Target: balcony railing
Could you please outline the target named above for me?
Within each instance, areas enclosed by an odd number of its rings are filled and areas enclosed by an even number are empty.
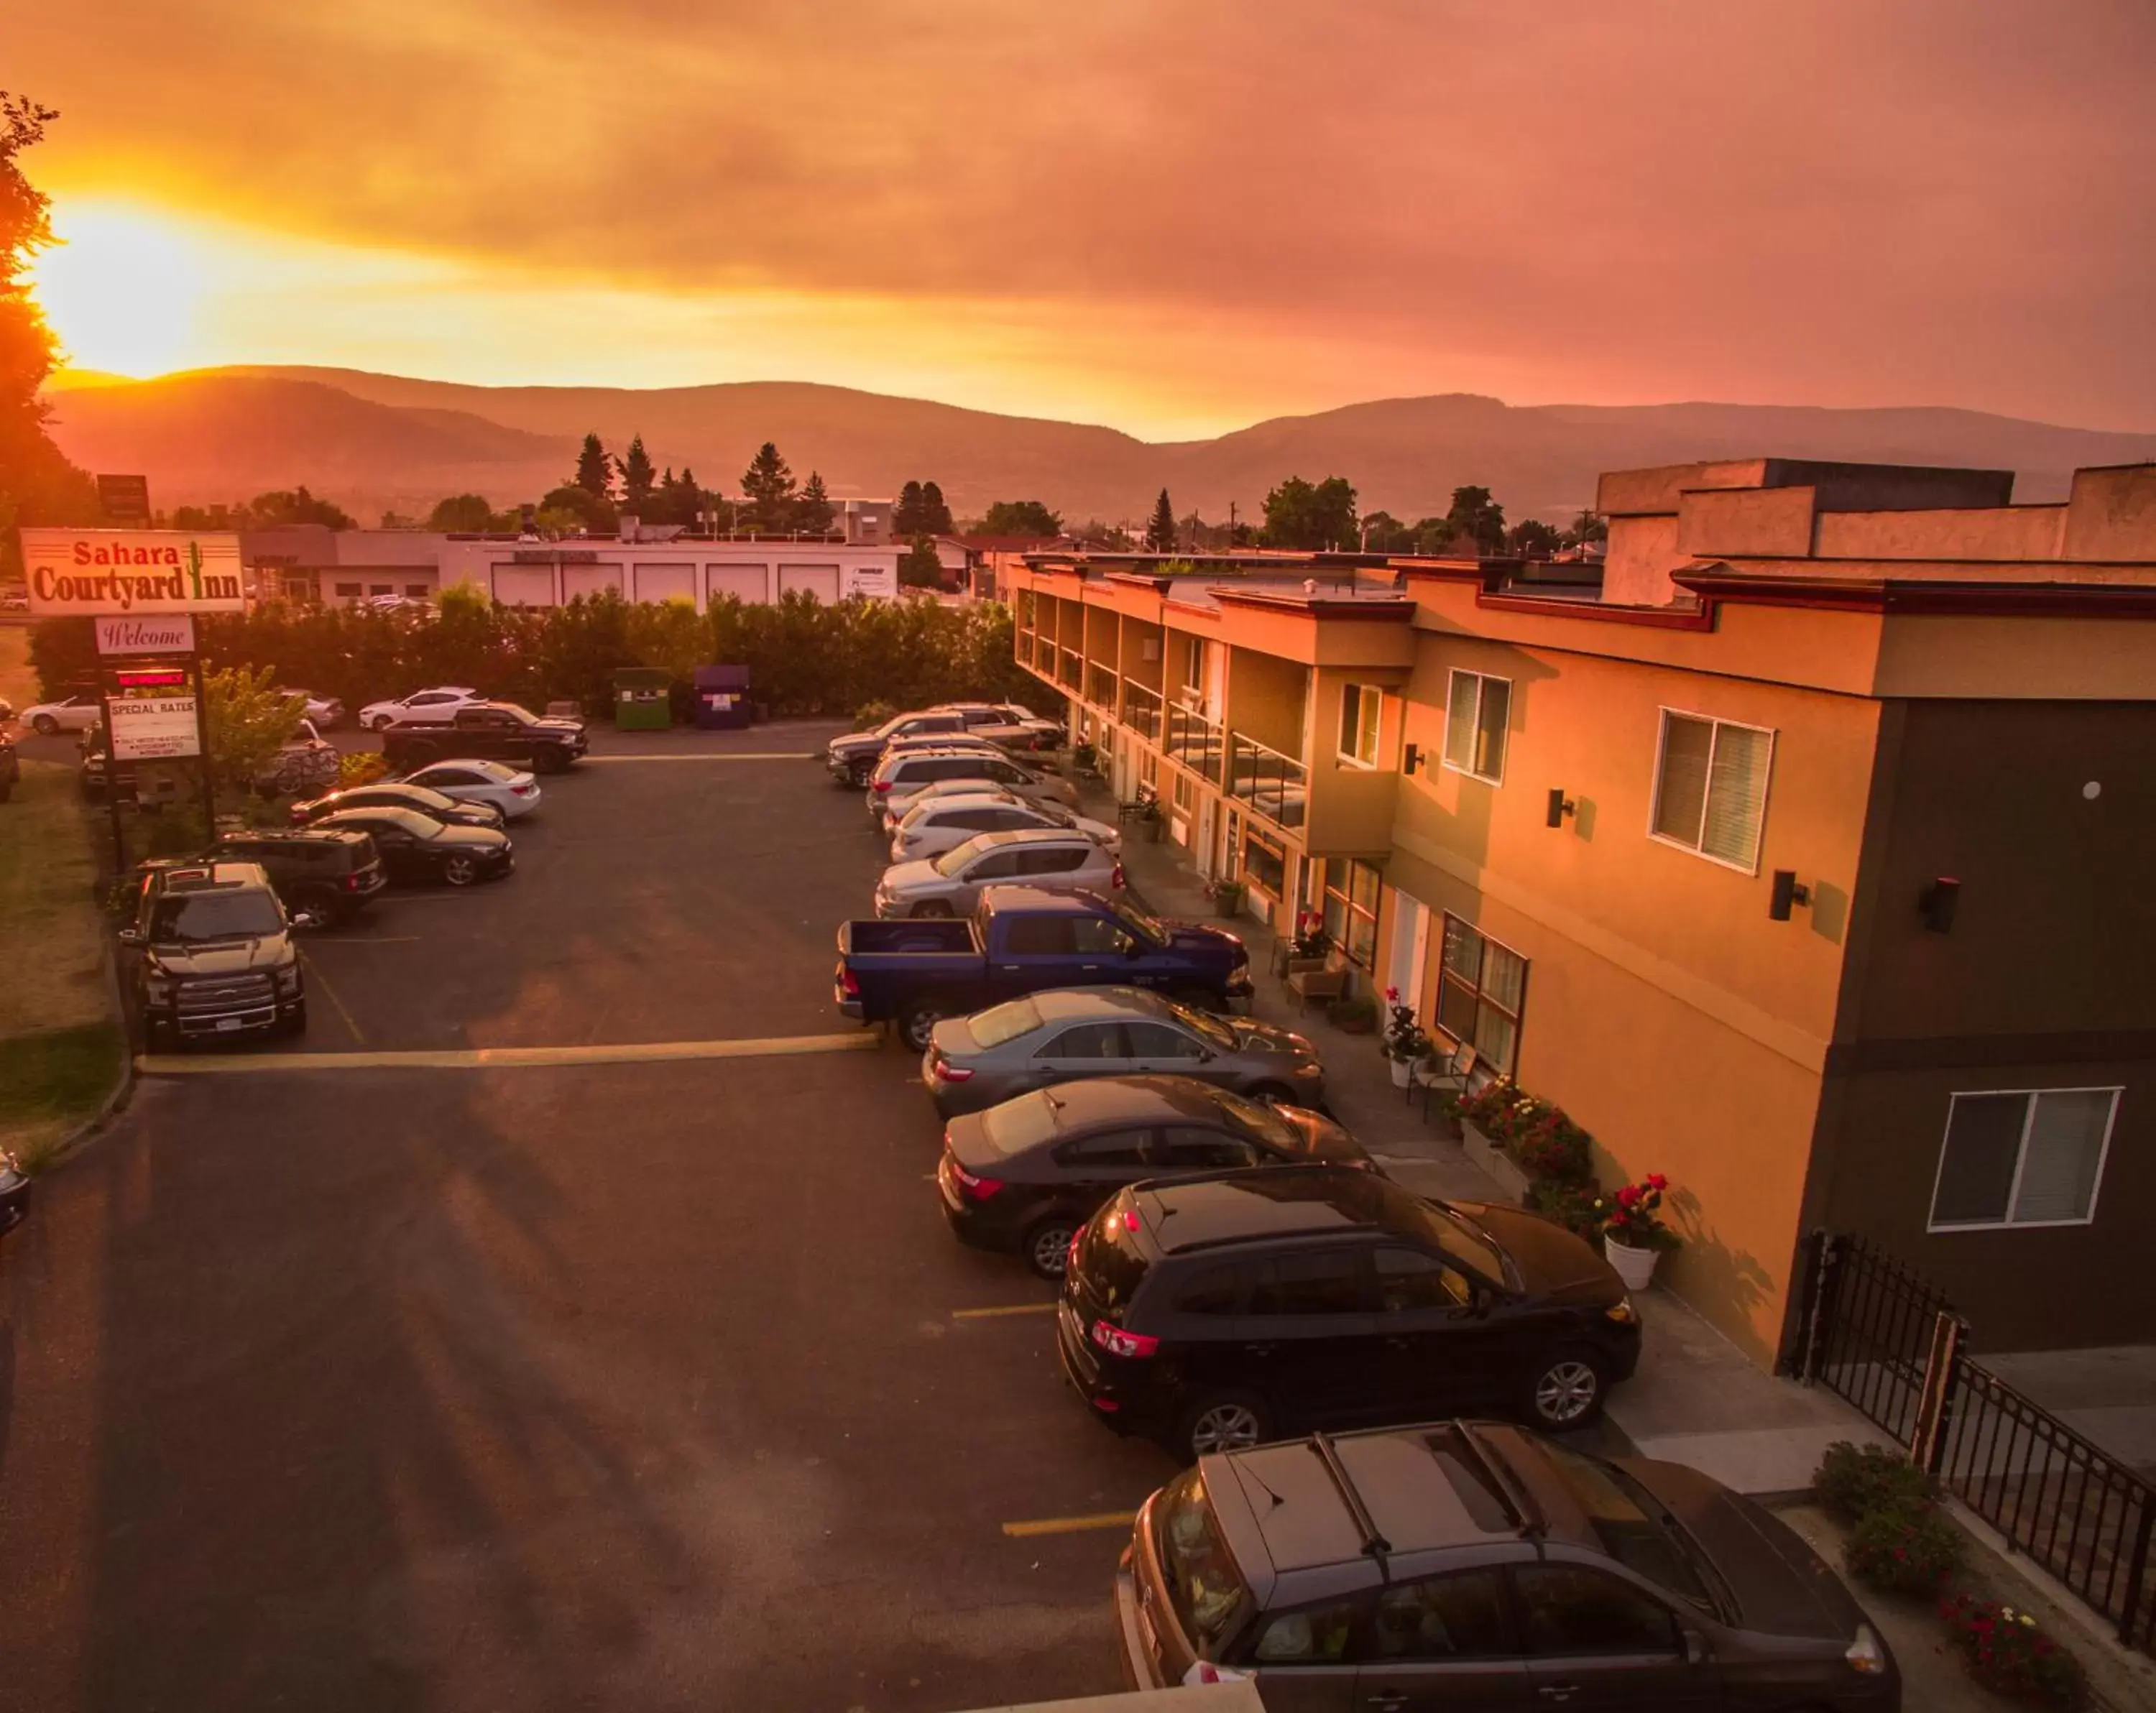
[[[1075,692],[1079,690],[1081,683],[1081,658],[1075,650],[1063,647],[1059,652],[1056,675],[1057,682]]]
[[[1086,700],[1106,711],[1114,713],[1116,704],[1117,675],[1111,669],[1096,664],[1087,666]]]
[[[1231,738],[1229,777],[1227,787],[1229,793],[1246,802],[1253,812],[1287,829],[1301,827],[1307,811],[1307,772],[1301,762],[1236,733]]]
[[[1019,629],[1014,632],[1014,658],[1019,664],[1030,667],[1034,660],[1035,638],[1033,632],[1024,629]]]
[[[1162,722],[1162,699],[1158,694],[1127,679],[1124,684],[1124,721],[1142,740],[1156,744],[1160,741]]]
[[[1224,730],[1188,709],[1173,706],[1167,710],[1166,753],[1217,787],[1222,784],[1225,746]]]

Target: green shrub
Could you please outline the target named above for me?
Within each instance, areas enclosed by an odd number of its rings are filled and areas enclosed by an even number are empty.
[[[1592,1180],[1590,1136],[1558,1108],[1544,1106],[1525,1126],[1516,1128],[1508,1141],[1509,1150],[1531,1178],[1547,1179],[1565,1183],[1582,1183]]]
[[[863,703],[854,710],[852,719],[855,730],[864,731],[873,731],[894,716],[899,710],[885,700],[877,700]]]
[[[1925,1503],[1872,1510],[1861,1517],[1850,1532],[1843,1548],[1844,1564],[1851,1575],[1877,1590],[1913,1594],[1933,1593],[1964,1566],[1966,1543],[1958,1530],[1933,1505]]]
[[[1529,1180],[1525,1196],[1527,1208],[1592,1243],[1599,1243],[1603,1215],[1594,1185],[1538,1177]]]
[[[1933,1481],[1897,1449],[1875,1444],[1858,1445],[1848,1441],[1837,1441],[1828,1446],[1814,1480],[1814,1490],[1820,1507],[1844,1526],[1855,1524],[1869,1514],[1878,1511],[1906,1510],[1930,1503],[1936,1491]]]

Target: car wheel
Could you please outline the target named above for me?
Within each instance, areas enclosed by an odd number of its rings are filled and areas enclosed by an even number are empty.
[[[926,1052],[936,1023],[949,1013],[945,1003],[938,998],[930,998],[911,1001],[899,1016],[899,1028],[906,1044],[915,1052]]]
[[[372,729],[378,733],[394,723],[393,716],[383,715],[375,716],[372,723]]]
[[[59,728],[58,723],[52,716],[46,715],[38,715],[31,721],[33,731],[40,736],[50,737],[58,734]]]
[[[912,918],[948,918],[953,914],[949,903],[940,900],[930,900],[914,905],[909,913]]]
[[[1606,1385],[1604,1367],[1600,1359],[1590,1351],[1569,1348],[1536,1368],[1525,1394],[1526,1413],[1532,1426],[1545,1431],[1562,1431],[1589,1426],[1601,1413]]]
[[[557,750],[536,751],[531,756],[532,771],[536,773],[552,776],[566,772],[570,766],[570,760],[563,751]]]
[[[1042,1220],[1026,1231],[1022,1253],[1030,1269],[1040,1277],[1051,1282],[1060,1281],[1065,1275],[1069,1250],[1078,1228],[1076,1222],[1067,1216],[1054,1215]]]
[[[167,1054],[176,1051],[178,1044],[177,1033],[170,1023],[150,1019],[145,1024],[145,1048],[151,1054]]]
[[[1188,1462],[1213,1453],[1245,1449],[1272,1438],[1273,1426],[1270,1408],[1256,1396],[1245,1392],[1221,1392],[1202,1398],[1183,1418],[1173,1449]]]
[[[455,887],[469,886],[478,880],[480,870],[473,858],[462,854],[454,854],[444,859],[441,870],[441,877],[447,885]]]
[[[293,909],[311,914],[319,924],[326,926],[333,925],[342,919],[342,899],[336,889],[326,885],[310,885],[299,889],[294,895]]]

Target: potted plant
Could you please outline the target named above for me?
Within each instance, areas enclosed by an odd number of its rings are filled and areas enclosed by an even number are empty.
[[[1234,917],[1240,913],[1245,891],[1244,882],[1236,879],[1223,877],[1209,882],[1207,890],[1218,915],[1224,919]]]
[[[1403,1002],[1398,987],[1388,987],[1384,992],[1387,1015],[1381,1049],[1390,1066],[1394,1086],[1405,1089],[1412,1084],[1417,1067],[1429,1060],[1434,1047],[1430,1038],[1419,1024],[1412,1008]]]
[[[1658,1217],[1668,1181],[1662,1173],[1652,1173],[1640,1181],[1623,1186],[1607,1197],[1602,1227],[1605,1254],[1630,1290],[1644,1290],[1650,1282],[1659,1255],[1677,1247],[1678,1240]]]
[[[1370,1033],[1376,1026],[1377,1014],[1375,1003],[1366,996],[1342,997],[1331,1001],[1327,1008],[1327,1020],[1345,1033]]]

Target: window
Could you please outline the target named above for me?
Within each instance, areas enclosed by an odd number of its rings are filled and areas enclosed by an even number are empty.
[[[1261,1664],[1322,1666],[1350,1664],[1356,1655],[1352,1644],[1362,1597],[1353,1596],[1330,1604],[1273,1616],[1262,1625],[1255,1651],[1255,1659]]]
[[[1466,1280],[1431,1257],[1419,1251],[1384,1247],[1377,1251],[1375,1260],[1380,1306],[1389,1314],[1463,1308],[1471,1304],[1471,1292]]]
[[[1189,775],[1178,772],[1173,777],[1173,803],[1176,810],[1186,815],[1194,814],[1197,804],[1197,792],[1194,781]]]
[[[2111,1088],[1957,1094],[1953,1096],[1931,1213],[1931,1230],[2085,1223],[2091,1221],[2120,1090]]]
[[[1137,943],[1132,936],[1113,924],[1097,917],[1078,918],[1073,924],[1074,949],[1078,952],[1127,956],[1136,950]]]
[[[1119,1059],[1126,1056],[1117,1023],[1101,1023],[1075,1026],[1061,1032],[1038,1050],[1035,1057],[1053,1059]]]
[[[1622,1581],[1590,1567],[1548,1562],[1516,1567],[1512,1572],[1524,1620],[1527,1654],[1543,1658],[1617,1654],[1676,1654],[1681,1644],[1674,1615],[1667,1608]]]
[[[1179,1288],[1174,1301],[1175,1310],[1181,1313],[1206,1316],[1230,1316],[1241,1313],[1247,1294],[1250,1268],[1239,1264],[1204,1269]]]
[[[1164,1131],[1164,1168],[1176,1172],[1201,1172],[1221,1169],[1248,1167],[1263,1163],[1252,1145],[1218,1132],[1183,1126],[1171,1126]]]
[[[1204,1050],[1201,1044],[1179,1029],[1158,1023],[1133,1021],[1126,1026],[1131,1044],[1131,1056],[1143,1060],[1179,1059],[1194,1061],[1202,1057]]]
[[[1138,1168],[1148,1165],[1146,1131],[1137,1130],[1107,1133],[1067,1143],[1054,1151],[1058,1165],[1082,1168]]]
[[[1367,970],[1373,968],[1382,881],[1378,869],[1369,864],[1333,858],[1323,864],[1323,923],[1332,943],[1342,948],[1350,961]]]
[[[1019,874],[1044,874],[1070,873],[1084,865],[1087,859],[1087,849],[1076,847],[1045,848],[1029,847],[1019,853]]]
[[[1245,878],[1255,886],[1277,899],[1283,895],[1286,879],[1285,854],[1281,849],[1264,841],[1254,832],[1246,836],[1244,844],[1242,865]]]
[[[391,596],[394,592],[393,587],[388,583],[369,584],[369,595],[375,597]]]
[[[1502,781],[1512,685],[1509,680],[1456,669],[1450,674],[1443,757],[1444,767],[1496,784]]]
[[[357,582],[339,582],[333,585],[335,595],[341,598],[358,598],[362,592],[362,585]]]
[[[1440,1576],[1386,1588],[1378,1596],[1373,1639],[1375,1656],[1383,1659],[1422,1661],[1507,1657],[1514,1654],[1507,1632],[1502,1572],[1493,1569]]]
[[[1651,830],[1654,836],[1749,873],[1756,870],[1774,737],[1770,731],[1664,710]]]
[[[1261,1316],[1332,1316],[1364,1313],[1364,1253],[1359,1250],[1337,1249],[1281,1256],[1264,1266],[1253,1294],[1250,1313]]]
[[[1342,685],[1338,751],[1339,758],[1373,768],[1378,764],[1380,714],[1383,693],[1378,686],[1348,684]]]
[[[429,597],[432,592],[430,586],[422,583],[404,585],[404,595],[409,598],[423,599]]]
[[[1015,850],[990,851],[973,862],[963,876],[969,884],[1016,878],[1021,872],[1024,852]],[[951,870],[938,870],[947,874]]]
[[[1481,1060],[1499,1075],[1514,1073],[1528,965],[1527,960],[1449,912],[1444,915],[1444,936],[1437,1011],[1438,1027],[1455,1043],[1472,1044]]]
[[[1004,951],[1007,956],[1060,956],[1076,951],[1073,920],[1067,916],[1044,915],[1019,918],[1009,924],[1004,941]]]

